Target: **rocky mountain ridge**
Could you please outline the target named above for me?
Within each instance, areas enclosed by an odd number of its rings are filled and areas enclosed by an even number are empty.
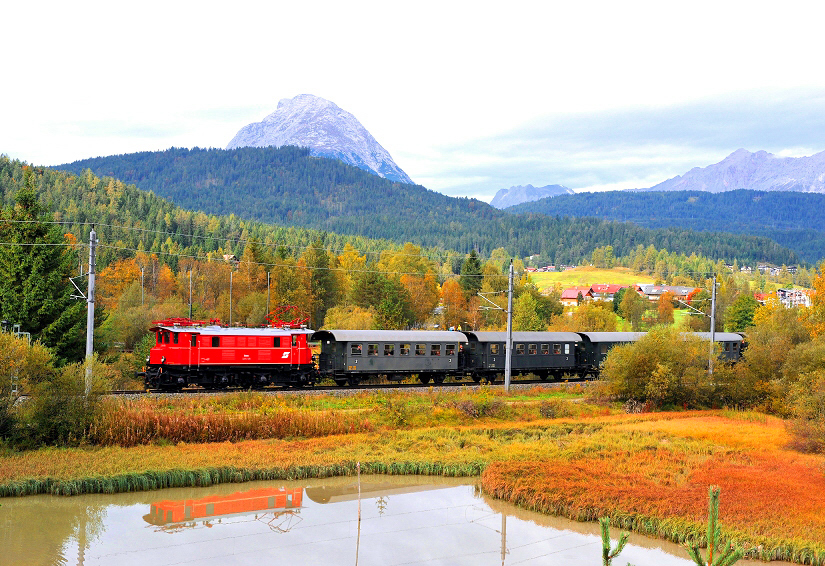
[[[502,189],[498,191],[490,203],[494,208],[503,209],[523,203],[536,201],[545,198],[566,194],[574,194],[574,191],[566,187],[559,185],[549,185],[537,188],[530,184],[526,185],[514,186],[508,189]]]
[[[312,155],[337,159],[390,180],[412,184],[410,177],[395,163],[387,150],[383,148],[355,117],[328,100],[309,94],[302,94],[290,99],[281,99],[276,110],[259,122],[249,124],[240,129],[225,148],[284,146],[290,145],[309,148]]]
[[[718,163],[703,168],[695,167],[683,175],[674,177],[642,191],[672,191],[695,190],[715,193],[741,189],[768,191],[787,191],[825,193],[825,151],[806,157],[779,157],[765,151],[751,152],[740,148]]]

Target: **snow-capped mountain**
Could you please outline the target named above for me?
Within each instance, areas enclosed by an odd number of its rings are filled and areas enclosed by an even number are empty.
[[[390,155],[359,122],[355,117],[328,100],[309,94],[303,94],[290,99],[282,99],[278,104],[276,111],[266,117],[260,122],[249,124],[241,129],[225,148],[279,146],[290,145],[308,147],[312,155],[337,159],[390,180],[413,184],[407,174],[397,166]]]
[[[825,151],[806,157],[778,157],[765,151],[750,152],[744,149],[738,149],[720,162],[703,168],[694,168],[681,176],[677,176],[644,190],[654,191],[698,190],[716,193],[739,189],[747,189],[769,191],[791,191],[825,193]]]
[[[574,194],[574,191],[566,187],[559,185],[549,185],[537,188],[529,184],[522,186],[515,186],[508,189],[502,189],[498,191],[490,203],[495,208],[502,209],[526,202],[536,201],[546,197],[552,197],[564,194]]]

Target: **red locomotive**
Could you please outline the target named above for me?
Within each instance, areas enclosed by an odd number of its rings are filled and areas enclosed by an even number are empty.
[[[210,389],[229,387],[261,387],[272,385],[301,387],[314,384],[317,375],[308,338],[312,331],[304,328],[230,328],[219,326],[216,321],[203,322],[184,319],[169,319],[162,321],[156,321],[151,329],[156,335],[156,343],[146,361],[146,368],[137,375],[143,377],[147,389],[180,389],[186,386],[195,385]]]

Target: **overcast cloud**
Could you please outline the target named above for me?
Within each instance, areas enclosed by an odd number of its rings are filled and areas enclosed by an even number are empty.
[[[328,99],[355,116],[416,182],[445,193],[490,199],[498,189],[524,184],[561,184],[578,190],[647,187],[694,167],[714,164],[739,147],[788,155],[807,155],[824,150],[825,76],[821,71],[823,4],[814,0],[773,5],[768,10],[752,2],[698,0],[690,3],[513,1],[506,3],[434,0],[389,3],[369,0],[297,2],[238,0],[217,9],[201,2],[145,0],[139,4],[94,0],[63,1],[29,0],[4,7],[0,49],[7,58],[1,95],[0,152],[38,165],[54,165],[88,157],[180,147],[224,147],[240,128],[273,112],[279,100],[307,92]]]

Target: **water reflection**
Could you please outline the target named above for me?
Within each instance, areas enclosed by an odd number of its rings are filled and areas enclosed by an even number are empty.
[[[67,497],[40,496],[0,500],[0,564],[108,564],[127,565],[214,564],[258,564],[286,561],[309,564],[402,566],[413,565],[521,565],[558,564],[587,565],[600,563],[600,542],[597,524],[578,523],[527,512],[486,497],[467,479],[400,476],[365,476],[359,486],[354,477],[276,484],[263,482],[126,494]],[[617,563],[638,565],[690,565],[681,548],[634,535]]]

